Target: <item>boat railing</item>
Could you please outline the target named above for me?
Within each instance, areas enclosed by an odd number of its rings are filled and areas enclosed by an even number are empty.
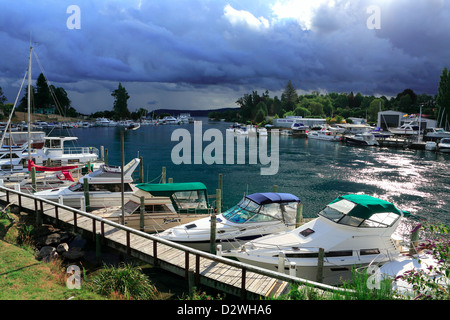
[[[99,155],[99,150],[95,147],[64,147],[63,152],[63,154],[94,154]]]

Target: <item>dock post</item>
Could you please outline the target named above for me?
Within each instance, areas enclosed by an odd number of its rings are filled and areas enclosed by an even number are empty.
[[[284,273],[284,268],[285,256],[284,252],[280,251],[278,257],[278,272],[280,273]]]
[[[324,254],[324,250],[323,248],[319,248],[318,260],[317,273],[316,282],[322,283],[323,281],[323,272]]]
[[[221,191],[221,206],[220,206],[222,209],[223,199],[223,174],[219,174],[218,186],[218,189],[222,190]]]
[[[289,275],[295,277],[296,275],[296,263],[294,262],[290,262],[290,264]]]
[[[168,178],[168,183],[171,184],[173,183],[173,178]]]
[[[104,164],[107,165],[108,163],[108,150],[106,147],[105,149]]]
[[[276,192],[274,193],[278,192],[278,187],[279,186],[275,185],[273,187],[273,192]]]
[[[37,168],[33,167],[31,169],[32,186],[32,193],[35,193],[37,190],[36,173],[36,169]]]
[[[104,146],[100,146],[100,156],[102,161],[104,161],[104,155],[105,157],[104,150]]]
[[[216,254],[216,222],[217,224],[216,215],[216,211],[211,214],[210,224],[211,222],[210,239],[210,253],[212,254]],[[221,195],[221,191],[220,189],[216,189],[216,203],[217,213],[220,214],[221,212],[220,208],[221,206],[221,199],[220,201]]]
[[[162,176],[161,181],[162,179],[162,184],[165,184],[166,182],[166,167],[162,167]]]
[[[303,205],[300,201],[297,205],[296,218],[296,227],[298,227],[303,224]]]
[[[144,231],[145,227],[145,217],[144,219],[145,211],[145,197],[143,196],[141,197],[140,198],[140,231]]]
[[[413,229],[410,238],[410,243],[409,254],[413,255],[418,253],[417,252],[416,247],[417,247],[417,243],[419,239],[419,233],[421,226],[420,224]]]
[[[84,190],[85,204],[86,208],[85,210],[86,212],[90,210],[90,206],[89,189],[89,183],[87,179],[85,179],[87,178],[83,179],[84,185]]]
[[[101,262],[101,240],[100,242],[101,237],[100,233],[96,233],[95,237],[96,243],[96,258],[97,266],[100,266]]]
[[[139,176],[139,182],[142,183],[144,182],[143,164],[143,158],[144,157],[140,156],[140,161]]]

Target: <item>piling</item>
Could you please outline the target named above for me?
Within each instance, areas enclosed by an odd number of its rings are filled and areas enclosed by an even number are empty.
[[[36,168],[34,167],[31,168],[32,185],[32,191],[33,193],[37,191],[36,173]]]
[[[210,242],[210,253],[212,254],[216,254],[216,222],[217,224],[216,216],[216,212],[211,213],[211,221]],[[216,189],[216,202],[217,214],[221,214],[221,191],[220,189]]]
[[[278,192],[278,185],[274,185],[273,188],[273,192],[276,192],[274,193]]]
[[[416,249],[419,238],[419,233],[421,226],[420,224],[413,229],[410,238],[410,243],[409,254],[414,255],[412,254],[417,254],[417,250]]]
[[[323,248],[319,248],[318,261],[317,269],[317,273],[316,282],[322,283],[323,281],[323,273],[324,255],[324,250]]]
[[[105,149],[104,164],[107,165],[108,163],[108,150],[106,147]]]
[[[173,178],[168,178],[168,183],[171,184],[173,183]]]
[[[303,224],[303,205],[300,201],[297,205],[296,220],[296,227],[298,227]]]
[[[144,157],[140,156],[140,161],[139,176],[139,182],[142,183],[143,183],[144,179],[143,166],[143,158]]]
[[[145,198],[146,197],[142,196],[140,198],[140,231],[144,231],[145,227],[145,217],[144,219],[145,211]]]
[[[101,264],[101,235],[100,233],[96,233],[96,238],[95,236],[96,242],[96,257],[97,265],[100,266]]]
[[[222,199],[221,203],[221,207],[222,209],[223,199],[223,174],[219,174],[218,187],[219,190],[220,188],[221,192]]]
[[[85,201],[86,211],[88,211],[90,210],[90,206],[89,189],[89,183],[87,179],[83,179],[84,185],[84,193]]]
[[[166,167],[162,167],[162,176],[161,181],[164,185],[166,182]]]

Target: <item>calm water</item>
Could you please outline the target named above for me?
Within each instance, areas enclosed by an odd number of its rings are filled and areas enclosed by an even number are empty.
[[[279,172],[272,176],[264,176],[260,174],[261,165],[256,164],[232,165],[208,165],[204,164],[178,165],[173,164],[171,158],[172,149],[180,142],[171,140],[171,134],[175,129],[184,128],[193,133],[193,123],[179,126],[143,126],[135,131],[124,132],[125,152],[125,163],[137,156],[142,156],[144,161],[144,175],[146,182],[159,182],[162,166],[167,167],[167,178],[172,177],[175,182],[201,181],[206,185],[210,194],[216,191],[219,173],[223,174],[224,194],[224,207],[228,208],[238,202],[245,193],[265,192],[272,191],[274,185],[278,185],[278,191],[296,194],[304,204],[304,217],[314,217],[321,208],[340,195],[351,193],[363,193],[381,198],[396,204],[399,208],[433,221],[440,221],[450,226],[450,154],[435,153],[423,150],[406,150],[374,147],[364,148],[347,146],[340,143],[310,140],[289,136],[280,136],[279,163]],[[120,165],[120,128],[95,128],[73,129],[69,134],[79,137],[79,146],[103,146],[109,150],[109,164]],[[211,127],[222,130],[225,143],[225,130],[230,123],[210,122],[203,118],[203,132]],[[203,149],[212,142],[204,141]],[[68,135],[66,130],[62,135]],[[55,131],[52,135],[60,134]]]

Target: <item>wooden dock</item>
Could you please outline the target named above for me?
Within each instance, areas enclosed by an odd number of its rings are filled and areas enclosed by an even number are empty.
[[[257,267],[174,243],[158,237],[70,207],[15,190],[0,186],[0,203],[17,207],[22,212],[36,214],[37,220],[51,223],[61,228],[70,229],[86,238],[91,237],[94,241],[100,237],[101,245],[109,247],[185,278],[193,286],[204,285],[243,299],[259,299],[263,297],[278,297],[289,292],[291,283],[307,284],[324,291],[345,291],[345,290]]]

